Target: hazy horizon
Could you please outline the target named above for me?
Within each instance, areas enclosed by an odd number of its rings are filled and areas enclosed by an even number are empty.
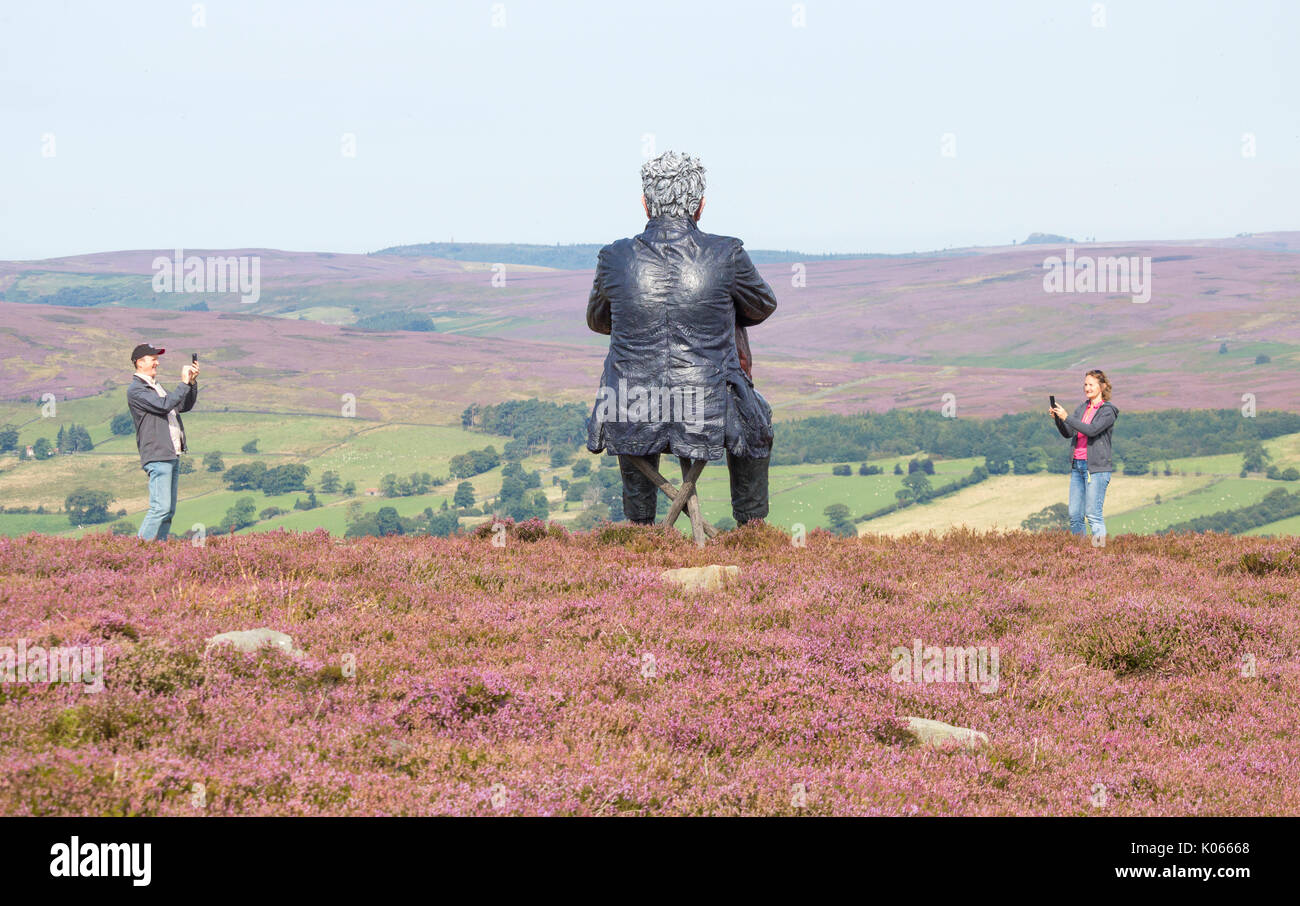
[[[900,253],[1010,244],[1038,231],[1108,241],[1203,239],[1295,229],[1300,180],[1296,103],[1282,95],[1300,71],[1285,42],[1300,31],[1300,6],[1280,2],[1202,3],[1061,2],[866,8],[850,3],[664,3],[645,9],[576,2],[480,4],[200,4],[206,21],[195,28],[191,6],[154,2],[113,9],[86,2],[6,8],[1,14],[5,119],[0,161],[11,182],[0,196],[0,260],[29,260],[132,249],[250,247],[354,254],[425,242],[606,243],[643,228],[638,171],[647,151],[682,150],[701,156],[709,173],[702,230],[741,236],[750,248],[822,253]]]

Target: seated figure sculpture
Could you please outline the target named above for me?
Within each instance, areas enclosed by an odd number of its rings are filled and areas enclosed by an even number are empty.
[[[656,470],[661,452],[678,456],[685,476],[690,461],[727,459],[733,515],[738,526],[768,515],[768,467],[773,436],[770,407],[753,385],[751,356],[746,328],[763,323],[776,308],[775,294],[757,271],[739,238],[702,232],[697,225],[704,206],[705,171],[698,159],[669,150],[642,166],[642,205],[649,219],[642,234],[611,243],[600,250],[586,317],[591,330],[611,336],[599,390],[588,424],[588,450],[618,455],[622,479],[624,513],[631,522],[649,524],[655,521],[658,488],[628,457],[644,457]]]

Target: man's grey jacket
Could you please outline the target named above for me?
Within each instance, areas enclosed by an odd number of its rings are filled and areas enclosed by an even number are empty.
[[[736,328],[761,324],[778,304],[770,286],[761,278],[738,238],[701,232],[691,217],[655,216],[640,235],[619,240],[601,249],[586,315],[590,330],[611,336],[598,396],[589,421],[587,448],[592,452],[640,455],[668,452],[693,459],[718,460],[727,452],[744,457],[768,457],[772,439],[771,410],[744,371],[738,354]],[[667,403],[673,390],[679,391],[677,412]],[[659,413],[643,404],[658,397]]]
[[[164,398],[159,396],[155,389],[138,375],[134,375],[127,393],[129,410],[134,421],[136,437],[142,467],[149,462],[179,459],[170,432],[168,412],[176,409],[178,424],[181,430],[182,451],[187,452],[183,423],[178,413],[190,411],[196,402],[198,390],[196,377],[192,384],[181,383]]]
[[[1113,471],[1112,452],[1112,430],[1118,416],[1118,408],[1107,400],[1095,411],[1091,423],[1084,423],[1082,419],[1088,404],[1086,400],[1077,406],[1072,415],[1063,420],[1056,417],[1055,421],[1058,432],[1069,440],[1069,450],[1073,451],[1078,433],[1083,433],[1086,438],[1088,473]]]

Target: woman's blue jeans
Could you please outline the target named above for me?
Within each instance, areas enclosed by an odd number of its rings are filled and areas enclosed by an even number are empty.
[[[1109,470],[1089,474],[1086,459],[1072,459],[1069,498],[1069,511],[1070,531],[1074,534],[1085,534],[1085,516],[1094,536],[1105,536],[1106,532],[1102,513],[1105,494],[1111,475]]]
[[[167,540],[172,520],[176,510],[179,470],[179,460],[151,461],[143,466],[149,477],[149,507],[138,531],[138,537],[144,540]]]

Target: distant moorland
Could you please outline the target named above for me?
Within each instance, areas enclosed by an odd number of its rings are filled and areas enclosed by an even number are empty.
[[[594,256],[595,245],[556,247],[576,260],[540,256],[546,246],[434,243],[360,255],[257,250],[186,250],[186,254],[260,257],[259,300],[245,305],[235,293],[154,292],[152,262],[174,249],[114,252],[42,261],[0,262],[0,424],[13,426],[12,451],[0,458],[0,533],[102,531],[103,523],[70,522],[67,496],[78,487],[108,493],[113,522],[138,523],[145,491],[131,435],[113,433],[131,371],[126,352],[143,339],[168,348],[160,377],[174,383],[190,350],[203,355],[200,404],[187,419],[195,471],[184,478],[177,528],[222,526],[231,514],[248,529],[325,527],[338,534],[389,506],[385,525],[443,531],[457,509],[463,526],[487,517],[482,502],[526,513],[567,522],[620,513],[613,475],[574,472],[587,456],[580,433],[504,452],[516,435],[462,417],[511,401],[544,400],[569,409],[570,426],[592,405],[606,341],[584,325],[591,270],[557,269]],[[754,255],[780,301],[771,321],[752,330],[756,385],[772,403],[778,426],[772,480],[772,522],[888,534],[965,524],[989,529],[1052,524],[1065,497],[1059,440],[1044,413],[1048,393],[1077,402],[1084,369],[1101,366],[1111,375],[1121,416],[1114,443],[1122,466],[1106,501],[1110,530],[1151,532],[1194,524],[1261,533],[1300,532],[1289,498],[1267,497],[1273,490],[1296,491],[1286,471],[1300,466],[1300,428],[1285,421],[1300,405],[1300,233],[1275,233],[1208,241],[1071,244],[1072,254],[1150,256],[1152,293],[1146,304],[1121,294],[1048,293],[1043,286],[1044,258],[1063,251],[1050,236],[1026,245],[907,256],[837,257]],[[291,464],[306,468],[302,481],[241,489],[226,481],[226,469],[260,463],[269,469]],[[701,490],[710,520],[728,518],[726,474],[717,466],[707,469]],[[489,446],[501,455],[495,465],[468,478],[452,476],[452,459]],[[39,439],[68,454],[18,460]],[[463,480],[471,482],[477,506],[454,505]],[[409,492],[386,497],[384,478],[407,481]],[[1211,430],[1179,412],[1217,413]],[[1005,439],[1004,449],[972,437],[991,430]],[[220,453],[223,469],[210,471],[203,457]]]

